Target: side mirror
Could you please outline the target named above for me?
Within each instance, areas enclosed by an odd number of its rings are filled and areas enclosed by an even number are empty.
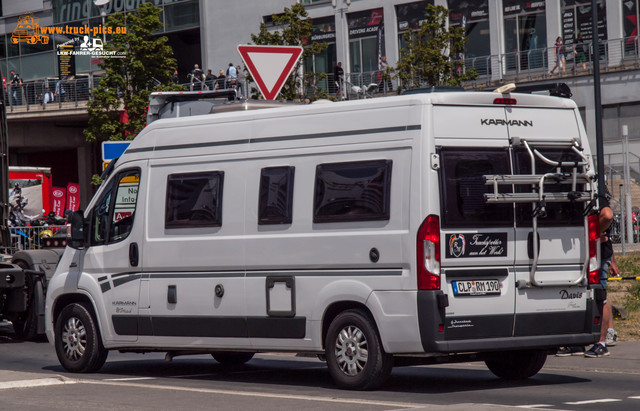
[[[71,248],[78,249],[83,249],[85,246],[84,221],[84,216],[82,211],[77,211],[69,214],[67,222],[67,243]]]

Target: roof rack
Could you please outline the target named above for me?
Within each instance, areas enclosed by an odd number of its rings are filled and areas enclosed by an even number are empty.
[[[560,203],[591,202],[595,199],[594,174],[587,174],[590,167],[588,158],[582,153],[582,148],[576,139],[564,143],[565,147],[570,148],[581,157],[579,161],[562,162],[551,160],[534,148],[524,139],[514,138],[510,141],[512,146],[524,146],[528,153],[531,160],[531,174],[488,175],[484,175],[484,184],[493,187],[493,192],[484,194],[485,203],[532,203],[532,215],[533,235],[532,246],[533,250],[529,281],[518,285],[519,288],[531,287],[560,286],[571,286],[583,283],[586,279],[589,262],[589,253],[585,251],[585,259],[580,277],[575,280],[567,282],[547,281],[538,281],[535,276],[539,257],[539,240],[537,219],[546,217],[546,206],[547,202]],[[513,193],[500,193],[498,188],[502,185],[527,185],[533,190],[529,192]],[[557,167],[557,171],[553,173],[537,174],[535,166],[536,158],[547,164]],[[566,184],[571,183],[571,190],[563,192],[545,192],[545,187],[554,184]],[[588,246],[588,218],[585,214],[584,219],[585,246]],[[584,184],[585,191],[578,191],[578,184]],[[562,167],[571,168],[570,172],[562,171]],[[540,142],[540,146],[547,144]]]
[[[425,93],[446,92],[465,91],[464,87],[454,86],[441,86],[438,85],[434,86],[430,86],[407,89],[402,91],[401,95],[418,94]]]
[[[237,99],[237,91],[234,89],[218,89],[220,90],[187,92],[155,92],[151,93],[147,118],[147,125],[159,119],[167,117],[181,117],[194,115],[209,114],[213,105],[228,101]],[[171,107],[167,107],[171,102]]]

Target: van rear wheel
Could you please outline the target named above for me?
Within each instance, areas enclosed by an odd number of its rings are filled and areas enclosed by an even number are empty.
[[[325,349],[326,359],[330,374],[333,379],[338,386],[345,389],[362,390],[369,390],[378,387],[388,378],[393,366],[393,357],[384,352],[381,341],[374,322],[364,311],[355,309],[346,311],[338,315],[331,323],[328,330],[325,343]]]
[[[484,361],[491,372],[502,379],[511,380],[519,380],[531,377],[538,373],[545,363],[547,358],[547,352],[543,350],[528,350],[524,351],[510,351],[501,353],[499,357]]]
[[[212,357],[218,362],[223,365],[230,366],[235,366],[244,364],[252,359],[255,353],[247,352],[216,352],[212,353]]]
[[[99,370],[105,363],[108,353],[102,343],[97,325],[88,306],[82,303],[74,303],[66,306],[62,311],[56,322],[55,329],[55,347],[58,358],[62,366],[69,372],[90,373]]]

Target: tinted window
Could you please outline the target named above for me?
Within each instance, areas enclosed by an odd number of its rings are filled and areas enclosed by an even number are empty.
[[[392,161],[387,160],[324,164],[318,165],[316,169],[314,204],[314,223],[380,220],[389,220],[390,210],[390,192]]]
[[[258,219],[258,224],[290,224],[292,220],[294,167],[277,167],[263,168],[261,171],[259,194]]]
[[[538,217],[538,224],[542,226],[547,225],[583,225],[583,213],[585,202],[563,203],[554,203],[546,202],[546,209],[547,212],[546,217]],[[547,158],[554,161],[582,161],[579,155],[570,149],[546,148],[537,148],[539,152]],[[515,149],[515,165],[516,173],[521,174],[531,174],[531,157],[525,149]],[[516,208],[517,222],[519,226],[532,226],[532,212],[533,208],[531,204],[517,204]],[[535,175],[541,175],[547,173],[553,173],[557,172],[557,168],[544,162],[535,155]],[[545,184],[544,192],[567,192],[571,191],[571,181],[569,178],[566,184]],[[572,167],[563,167],[561,171],[567,173],[572,172]],[[579,184],[576,191],[585,191],[584,184]],[[516,190],[522,192],[527,189],[524,187],[517,187]],[[583,172],[583,168],[579,166],[578,173]]]
[[[207,227],[221,226],[222,220],[222,195],[224,172],[220,171],[212,172],[168,175],[165,223],[165,228]]]
[[[464,149],[440,149],[441,165],[440,181],[442,194],[441,201],[442,227],[463,227],[506,226],[513,225],[513,204],[486,204],[483,194],[491,192],[493,188],[484,184],[483,175],[500,174],[511,174],[508,149],[495,149],[491,150],[472,148]],[[510,192],[509,186],[501,186],[498,192]]]
[[[118,242],[126,238],[132,230],[137,201],[140,176],[139,170],[131,170],[120,173],[108,183],[96,204],[92,212],[91,243],[95,245]]]

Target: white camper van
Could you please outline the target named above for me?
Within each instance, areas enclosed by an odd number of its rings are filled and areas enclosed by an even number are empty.
[[[92,373],[104,364],[108,351],[165,352],[169,355],[210,353],[221,364],[242,364],[259,352],[305,352],[325,357],[332,378],[343,388],[370,389],[380,385],[394,366],[476,360],[484,361],[495,375],[509,379],[529,378],[541,369],[548,353],[560,346],[585,345],[598,341],[603,293],[599,284],[598,217],[586,216],[595,199],[591,153],[576,104],[567,99],[537,95],[482,92],[447,92],[276,108],[163,119],[151,123],[134,139],[84,212],[71,217],[72,238],[49,285],[46,303],[47,334],[65,370]]]

